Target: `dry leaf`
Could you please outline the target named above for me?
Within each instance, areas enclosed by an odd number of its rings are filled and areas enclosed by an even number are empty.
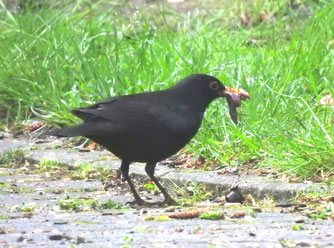
[[[320,99],[320,105],[324,105],[322,106],[329,105],[334,105],[334,99],[332,97],[331,93],[328,94]]]
[[[168,215],[169,218],[180,219],[187,219],[196,218],[203,212],[201,211],[189,211],[185,212],[185,211],[183,212],[179,212]]]
[[[245,216],[246,215],[245,212],[241,211],[237,211],[239,212],[235,212],[231,217],[232,218],[241,218]]]
[[[25,129],[25,132],[30,132],[34,131],[43,126],[44,126],[44,123],[40,121],[29,121],[27,125],[24,129]]]
[[[259,15],[259,20],[262,24],[262,22],[266,22],[272,19],[273,17],[273,15],[269,13],[267,13],[261,12]]]
[[[0,228],[0,234],[4,234],[11,233],[15,230],[14,229],[9,227],[4,227],[6,228]]]
[[[240,17],[240,20],[243,25],[247,26],[251,23],[251,19],[250,15],[246,14],[242,14]]]

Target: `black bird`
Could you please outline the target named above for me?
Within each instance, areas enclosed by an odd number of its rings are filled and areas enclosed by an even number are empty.
[[[159,202],[158,205],[171,205],[176,203],[159,182],[154,175],[156,164],[174,154],[187,144],[197,132],[200,127],[203,115],[210,102],[219,97],[226,97],[228,101],[232,118],[236,123],[235,109],[239,106],[241,101],[249,97],[247,93],[238,91],[224,86],[217,78],[203,74],[195,74],[187,77],[168,89],[160,91],[113,97],[90,106],[73,110],[72,114],[84,120],[82,124],[52,131],[51,135],[60,136],[84,136],[103,146],[122,160],[120,169],[129,186],[138,205],[149,204],[140,198],[129,176],[129,165],[133,162],[146,162],[145,172],[160,190],[165,198],[163,202]]]

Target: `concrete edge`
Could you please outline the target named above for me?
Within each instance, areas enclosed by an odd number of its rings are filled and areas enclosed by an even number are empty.
[[[258,199],[263,199],[266,197],[272,197],[277,201],[282,202],[291,201],[297,192],[315,191],[320,192],[327,190],[319,185],[302,183],[286,183],[276,180],[258,176],[240,175],[219,175],[215,172],[204,172],[200,171],[190,172],[181,172],[176,169],[168,168],[163,165],[158,165],[155,173],[158,179],[165,184],[171,183],[181,187],[191,183],[203,185],[213,192],[223,196],[237,180],[240,191],[245,195],[249,194]],[[45,159],[54,160],[64,164],[72,165],[86,163],[90,163],[97,166],[107,166],[113,171],[117,171],[121,161],[117,159],[110,159],[107,152],[82,152],[72,149],[47,149],[43,148],[42,150],[26,150],[25,153],[26,158],[39,162]],[[130,167],[130,173],[139,180],[144,180],[148,178],[144,170],[144,164],[133,163]]]

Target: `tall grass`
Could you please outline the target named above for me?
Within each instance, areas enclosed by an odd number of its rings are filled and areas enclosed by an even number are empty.
[[[87,105],[110,96],[163,89],[192,73],[206,73],[217,77],[229,86],[243,88],[250,93],[252,99],[239,108],[241,124],[236,127],[229,118],[224,100],[215,101],[208,110],[200,132],[186,148],[204,156],[218,161],[218,165],[241,164],[256,160],[259,166],[267,166],[304,177],[332,173],[334,168],[333,127],[334,107],[319,105],[320,98],[329,93],[334,94],[334,33],[334,4],[329,1],[307,1],[299,2],[259,0],[223,4],[212,1],[202,2],[202,8],[189,14],[176,11],[162,5],[132,7],[129,3],[121,5],[108,1],[79,1],[55,7],[47,6],[22,10],[14,14],[4,9],[0,10],[0,103],[9,113],[12,121],[19,121],[30,118],[36,118],[60,125],[80,122],[67,111],[77,107]],[[241,15],[248,17],[245,22]]]

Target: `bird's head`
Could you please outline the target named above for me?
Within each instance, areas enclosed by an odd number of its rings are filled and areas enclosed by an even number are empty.
[[[236,108],[240,106],[242,100],[246,100],[250,97],[248,93],[240,89],[241,90],[234,89],[226,86],[222,83],[216,78],[208,75],[202,74],[194,74],[187,77],[182,80],[177,84],[171,88],[175,93],[178,92],[180,97],[181,95],[183,101],[186,101],[190,104],[198,108],[204,112],[209,103],[215,99],[221,97],[226,98],[229,106],[230,115],[234,123],[237,123],[237,115]]]

